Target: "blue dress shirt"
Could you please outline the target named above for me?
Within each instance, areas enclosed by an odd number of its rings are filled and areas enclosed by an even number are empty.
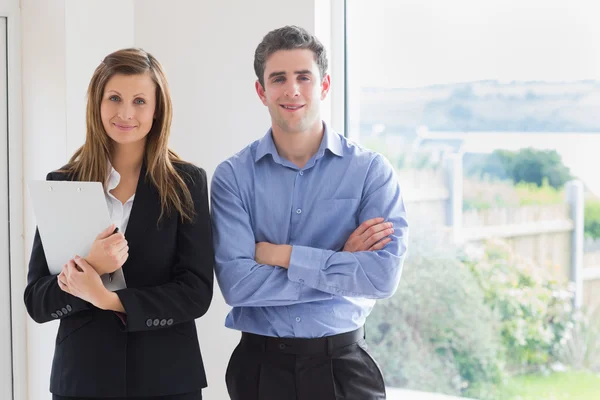
[[[324,123],[324,136],[317,152],[302,169],[278,155],[271,131],[218,166],[212,179],[211,196],[216,277],[226,302],[233,308],[226,318],[227,327],[247,332],[270,336],[312,338],[348,332],[363,325],[376,300],[391,296],[398,286],[407,244],[408,229],[404,204],[394,170],[388,161],[379,154],[362,148],[331,130]],[[380,251],[344,252],[342,248],[350,235],[364,220],[382,216],[394,226],[393,240]],[[289,269],[255,262],[255,245],[259,242],[292,245]]]

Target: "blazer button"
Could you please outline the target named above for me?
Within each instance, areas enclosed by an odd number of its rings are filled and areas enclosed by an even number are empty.
[[[55,313],[51,313],[51,316],[54,318],[58,318],[58,315]]]
[[[72,311],[72,307],[69,305],[67,305],[66,308],[68,312],[71,312]]]
[[[69,311],[65,308],[61,308],[63,309],[61,310],[64,315],[66,315],[68,312]]]
[[[160,322],[160,326],[163,326],[164,327],[167,323],[166,319],[162,319]]]
[[[63,315],[62,311],[58,310],[57,312],[56,310],[56,314],[60,317]]]
[[[174,323],[173,319],[168,319],[166,322],[168,326],[169,326],[173,325],[173,321]]]
[[[158,319],[154,319],[153,324],[155,327],[159,326],[160,322],[160,320]]]
[[[147,319],[146,324],[148,327],[152,327],[153,322],[152,319]]]

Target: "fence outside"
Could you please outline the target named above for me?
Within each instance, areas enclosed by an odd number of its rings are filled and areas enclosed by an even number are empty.
[[[564,282],[572,282],[575,288],[575,306],[600,304],[600,242],[586,241],[584,237],[584,191],[582,182],[575,180],[567,183],[565,188],[566,198],[563,204],[544,206],[527,206],[463,211],[463,186],[462,159],[461,155],[450,155],[439,170],[402,170],[398,173],[410,219],[421,224],[435,224],[445,226],[450,230],[452,239],[458,243],[478,242],[493,238],[503,238],[517,254],[530,258],[538,264],[550,269],[557,279]]]

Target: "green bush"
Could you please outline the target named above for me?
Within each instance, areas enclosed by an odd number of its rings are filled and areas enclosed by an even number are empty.
[[[585,204],[584,217],[584,227],[585,235],[590,238],[595,239],[600,239],[600,200],[587,200]]]
[[[397,292],[392,298],[378,302],[367,323],[367,336],[375,357],[382,366],[387,384],[391,386],[458,395],[468,395],[482,399],[489,398],[496,385],[502,381],[502,350],[500,344],[500,322],[498,317],[485,303],[484,293],[467,266],[458,260],[455,254],[435,254],[435,250],[439,250],[439,244],[432,243],[419,249],[419,245],[413,238],[410,252],[405,264],[401,283]]]
[[[488,242],[482,255],[466,258],[466,263],[470,268],[484,293],[485,303],[499,314],[501,319],[501,332],[502,342],[506,350],[508,368],[513,373],[521,373],[545,367],[555,359],[558,347],[572,321],[572,294],[554,280],[548,271],[536,265],[529,260],[518,256],[503,242]]]
[[[389,299],[378,302],[367,322],[367,337],[375,357],[381,365],[388,386],[472,397],[483,400],[495,398],[508,373],[515,374],[544,369],[557,359],[568,330],[573,327],[572,308],[572,294],[552,279],[547,271],[516,255],[503,242],[490,242],[482,246],[468,247],[459,255],[455,249],[444,248],[427,235],[429,241],[416,240],[413,233],[409,255],[405,263],[401,283],[396,294]]]
[[[576,313],[573,323],[569,328],[561,341],[558,353],[560,362],[573,369],[590,371],[596,374],[600,374],[600,306],[594,309],[581,311]]]

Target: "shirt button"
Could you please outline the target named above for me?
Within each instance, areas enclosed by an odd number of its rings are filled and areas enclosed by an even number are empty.
[[[298,173],[302,176],[303,175],[303,171],[301,171]]]
[[[296,211],[297,214],[301,214],[302,212],[302,211],[299,207]]]
[[[299,317],[294,318],[296,319],[296,322],[300,322],[301,320],[301,318]]]
[[[299,279],[299,283],[304,283],[304,280],[303,279]]]

